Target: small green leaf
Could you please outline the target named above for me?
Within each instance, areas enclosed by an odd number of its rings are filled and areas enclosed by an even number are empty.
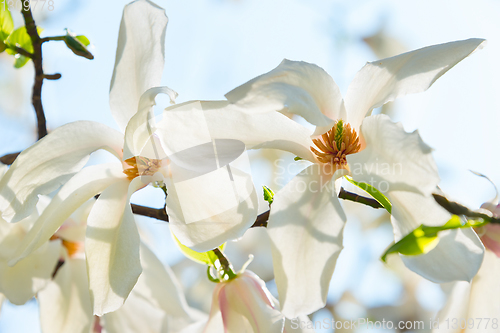
[[[294,156],[294,161],[304,160],[303,159],[303,158],[296,156],[295,158]]]
[[[30,53],[33,53],[33,47],[30,36],[27,32],[26,28],[23,26],[13,31],[9,36],[6,41],[6,46],[8,47],[6,51],[8,54],[15,55],[15,60],[14,67],[19,68],[23,67],[30,59],[29,58],[17,53],[14,47],[19,47]],[[37,27],[38,33],[41,33],[44,29]]]
[[[446,224],[442,226],[433,227],[421,225],[399,241],[388,248],[380,259],[385,262],[388,254],[395,253],[400,253],[404,255],[418,255],[427,253],[437,246],[439,241],[438,234],[440,232],[446,230],[481,226],[489,222],[471,220],[464,224],[460,217],[456,215],[452,215],[451,219]]]
[[[14,65],[15,68],[20,68],[27,64],[30,59],[30,58],[24,56],[19,54],[18,53],[15,57],[16,59]]]
[[[366,183],[354,181],[352,178],[346,176],[345,179],[346,179],[351,183],[356,186],[362,189],[368,193],[375,199],[376,199],[390,214],[392,210],[392,205],[388,199],[384,194],[374,187]]]
[[[11,14],[8,7],[7,3],[8,2],[4,0],[4,1],[0,3],[0,41],[4,42],[11,33],[12,33],[14,26]]]
[[[65,42],[68,48],[71,49],[73,53],[79,56],[86,58],[90,60],[94,59],[94,56],[88,51],[87,47],[90,43],[88,39],[84,36],[83,35],[77,36],[73,34],[67,29],[67,34],[64,39]]]
[[[216,255],[215,255],[213,251],[209,251],[201,253],[193,250],[184,245],[177,239],[173,233],[171,234],[182,253],[188,258],[198,263],[213,266],[218,259]],[[219,248],[222,252],[225,247],[226,243],[223,243]]]
[[[273,203],[274,193],[269,187],[265,186],[263,186],[264,198],[264,200],[268,202],[270,206]]]

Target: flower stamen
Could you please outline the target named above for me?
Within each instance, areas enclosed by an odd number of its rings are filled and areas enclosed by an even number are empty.
[[[124,161],[130,167],[123,170],[124,173],[130,181],[139,176],[152,176],[160,169],[162,165],[162,161],[155,159],[151,159],[139,156],[135,156]]]
[[[342,167],[347,166],[346,155],[355,153],[359,151],[361,147],[358,136],[355,130],[351,129],[350,124],[344,124],[342,120],[338,120],[333,127],[319,138],[313,140],[313,141],[317,148],[311,147],[311,151],[315,154],[319,162],[326,163]]]

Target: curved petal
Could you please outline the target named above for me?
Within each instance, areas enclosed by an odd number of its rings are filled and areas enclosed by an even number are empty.
[[[138,281],[131,294],[139,296],[146,300],[157,309],[161,309],[167,315],[167,320],[168,332],[176,332],[188,325],[192,324],[201,319],[197,312],[189,307],[182,291],[182,287],[179,283],[170,267],[163,265],[153,252],[143,243],[141,242],[140,255],[143,272],[139,278]]]
[[[167,87],[155,87],[149,89],[143,93],[140,99],[137,113],[131,118],[127,125],[125,132],[125,140],[123,154],[123,159],[125,160],[137,156],[156,159],[161,159],[158,154],[154,155],[155,150],[156,147],[147,147],[147,143],[150,146],[154,144],[154,142],[149,141],[155,130],[154,125],[150,123],[154,120],[152,109],[155,104],[155,99],[157,95],[161,93],[166,94],[170,97],[171,103],[175,100],[177,93]],[[151,151],[152,155],[145,154],[145,151]]]
[[[22,305],[35,296],[37,292],[45,287],[50,281],[60,255],[61,245],[61,241],[48,242],[16,265],[8,268],[6,260],[9,258],[0,258],[0,292],[4,294],[11,303],[18,305]],[[6,244],[2,241],[2,246],[15,246],[15,244]]]
[[[492,251],[486,251],[483,264],[477,275],[472,281],[469,305],[468,318],[498,318],[498,314],[500,313],[500,303],[497,301],[500,296],[500,286],[498,282],[498,278],[500,273],[500,260]],[[489,325],[487,329],[483,326],[481,332],[488,333],[498,332],[498,326],[495,328]]]
[[[237,107],[225,101],[194,101],[173,106],[165,110],[162,121],[158,124],[158,136],[169,136],[171,140],[176,138],[181,141],[186,141],[182,138],[187,134],[200,140],[203,135],[204,140],[210,139],[230,139],[244,142],[246,149],[278,149],[290,152],[302,158],[315,161],[310,149],[313,143],[310,137],[312,133],[302,125],[277,112],[260,113],[250,114],[243,112]],[[197,123],[192,119],[200,119]]]
[[[340,90],[333,80],[323,69],[318,66],[304,62],[292,61],[285,59],[280,65],[271,71],[255,78],[227,93],[225,97],[243,111],[255,113],[260,112],[281,111],[285,110],[301,116],[313,125],[320,126],[329,126],[333,120],[346,117]]]
[[[472,229],[456,229],[439,233],[439,243],[434,249],[425,254],[417,256],[402,256],[402,260],[409,269],[430,280],[437,283],[442,283],[460,280],[469,281],[476,275],[482,263],[484,254],[484,248],[477,235]],[[417,193],[405,192],[390,192],[389,198],[393,205],[392,216],[391,220],[394,228],[395,240],[397,241],[414,229],[423,224],[431,226],[444,225],[452,216],[438,205],[432,197],[424,197]]]
[[[138,176],[131,183],[126,179],[118,181],[104,190],[96,202],[88,218],[85,246],[91,297],[95,314],[101,316],[106,313],[114,311],[121,307],[136,283],[138,278],[142,271],[139,254],[140,238],[130,204],[130,196],[138,189],[145,185]]]
[[[368,63],[358,72],[349,87],[345,99],[345,104],[347,111],[347,120],[355,129],[359,126],[366,115],[373,109],[404,95],[422,92],[428,89],[436,80],[450,69],[477,49],[483,48],[485,41],[481,39],[469,39],[442,44],[430,46],[396,56]]]
[[[401,124],[392,122],[387,115],[376,115],[365,118],[361,127],[361,132],[366,142],[366,148],[359,153],[348,155],[347,159],[353,179],[359,182],[364,182],[372,185],[382,192],[386,193],[390,191],[410,191],[430,195],[435,189],[439,181],[437,167],[431,154],[432,149],[423,142],[417,131],[410,133],[405,132]]]
[[[26,236],[18,246],[9,263],[10,265],[14,265],[15,263],[28,255],[48,241],[71,214],[91,198],[113,184],[120,181],[127,180],[120,163],[109,163],[109,164],[90,166],[82,170],[70,179],[58,192],[37,220]]]
[[[287,318],[294,318],[301,315],[312,313],[325,305],[328,288],[335,266],[338,257],[342,248],[342,233],[346,218],[339,201],[334,186],[334,181],[324,181],[317,165],[312,165],[301,172],[294,178],[281,190],[275,194],[267,229],[271,240],[275,277],[283,313]]]
[[[66,257],[64,263],[59,269],[54,279],[42,290],[38,294],[38,298],[40,310],[41,327],[43,332],[59,333],[74,332],[89,332],[94,320],[88,289],[89,288],[85,263],[85,259],[73,259]]]
[[[273,306],[265,294],[265,283],[253,273],[247,271],[236,278],[224,283],[225,285],[218,291],[218,301],[224,325],[224,332],[229,333],[251,333],[255,332],[272,333],[281,333],[283,329],[284,319],[283,315],[277,310]]]
[[[123,145],[123,135],[116,131],[102,124],[89,121],[78,121],[61,126],[21,153],[0,181],[0,211],[4,219],[10,222],[16,222],[28,216],[37,203],[39,194],[46,194],[52,192],[66,182],[85,165],[91,153],[99,149],[107,149],[120,159]]]
[[[447,295],[447,302],[437,315],[434,321],[433,333],[460,333],[467,332],[458,326],[453,330],[453,323],[454,317],[457,321],[461,318],[475,318],[467,316],[467,309],[469,301],[471,284],[464,281],[458,281],[453,283],[445,284],[441,286]]]
[[[137,111],[141,95],[148,89],[160,84],[164,63],[165,51],[164,47],[166,30],[168,19],[163,9],[149,1],[142,0],[129,3],[124,9],[119,34],[114,71],[112,76],[110,92],[110,106],[112,114],[119,127],[124,131],[129,120]]]

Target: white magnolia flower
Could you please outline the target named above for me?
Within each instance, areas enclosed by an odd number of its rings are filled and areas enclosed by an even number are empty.
[[[324,306],[330,280],[339,254],[342,248],[342,231],[346,218],[339,202],[335,180],[348,173],[356,181],[372,184],[385,194],[392,203],[392,219],[396,242],[421,224],[438,226],[447,222],[451,216],[438,206],[431,196],[439,181],[437,168],[431,156],[431,148],[424,143],[417,132],[407,133],[400,124],[395,124],[385,115],[368,116],[372,109],[403,95],[425,91],[438,78],[460,61],[482,46],[484,41],[478,38],[432,46],[367,64],[358,72],[343,99],[333,79],[320,67],[307,63],[284,60],[277,68],[246,83],[225,95],[231,104],[227,108],[251,114],[261,120],[260,127],[254,117],[250,129],[264,135],[253,142],[254,147],[284,149],[314,163],[300,173],[275,195],[271,210],[268,229],[273,245],[274,272],[284,314],[290,318],[310,313]],[[482,262],[483,248],[474,231],[461,229],[448,232],[435,249],[423,256],[402,258],[409,268],[435,282],[472,279]],[[317,127],[313,135],[306,129],[274,111],[287,111],[301,116]],[[234,138],[246,138],[245,123],[233,125]]]

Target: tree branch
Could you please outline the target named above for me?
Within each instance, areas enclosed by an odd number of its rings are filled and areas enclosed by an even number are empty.
[[[500,219],[480,212],[473,211],[466,207],[456,202],[450,201],[445,197],[441,195],[437,194],[432,194],[436,202],[450,213],[456,215],[463,215],[467,217],[474,218],[480,218],[491,223],[500,223]]]
[[[164,208],[154,208],[133,204],[131,204],[133,213],[139,215],[153,218],[167,222],[169,222],[169,218]],[[358,202],[370,206],[374,208],[384,208],[379,202],[374,199],[363,197],[351,192],[345,191],[342,187],[339,194],[339,198],[343,199]],[[250,228],[261,227],[267,227],[270,214],[269,209],[267,211],[258,215],[254,223]]]
[[[27,32],[30,37],[33,47],[33,53],[30,58],[33,60],[35,71],[35,78],[32,93],[32,103],[36,113],[38,133],[38,140],[47,135],[46,120],[41,99],[42,87],[44,76],[42,62],[42,43],[33,18],[30,6],[24,7],[20,10],[24,19]]]
[[[4,164],[9,165],[13,164],[15,160],[20,153],[21,152],[16,152],[18,153],[13,153],[7,154],[1,157],[0,158],[0,162]]]

